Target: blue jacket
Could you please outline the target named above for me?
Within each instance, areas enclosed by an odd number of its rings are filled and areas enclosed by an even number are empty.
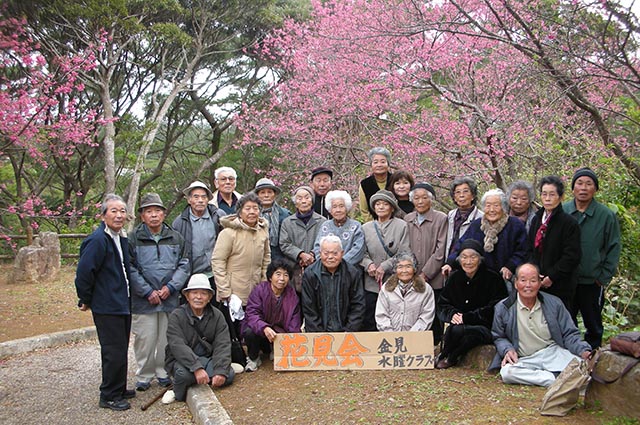
[[[163,223],[159,241],[155,241],[146,224],[141,223],[134,231],[129,240],[129,244],[131,264],[131,288],[132,314],[147,314],[159,312],[170,312],[178,306],[178,296],[180,291],[185,285],[190,275],[191,270],[187,254],[187,248],[181,235],[167,225]],[[157,305],[150,304],[147,298],[154,290],[159,290],[166,285],[171,294],[168,298]]]
[[[557,345],[568,350],[575,355],[579,356],[586,351],[591,351],[590,345],[581,339],[580,331],[576,327],[570,315],[559,298],[548,293],[538,292],[538,298],[552,338]],[[517,318],[517,293],[515,290],[509,297],[499,302],[495,307],[492,329],[492,334],[497,352],[488,370],[499,369],[506,352],[512,349],[517,352],[519,345]]]
[[[79,305],[84,304],[88,305],[94,313],[100,314],[123,315],[130,315],[130,302],[128,284],[119,254],[113,238],[105,232],[105,226],[104,221],[98,228],[82,242],[80,249],[80,257],[77,268],[75,283],[77,293],[79,300]],[[126,237],[120,236],[120,242],[123,255],[123,261],[127,277],[131,276],[129,262],[128,241]]]

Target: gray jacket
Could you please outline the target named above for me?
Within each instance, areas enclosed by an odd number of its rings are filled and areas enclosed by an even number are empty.
[[[590,345],[581,339],[580,333],[574,324],[570,315],[559,298],[548,293],[538,292],[538,299],[541,303],[542,311],[546,321],[552,338],[557,345],[568,350],[575,355],[579,356],[586,351],[591,351]],[[518,351],[519,343],[517,320],[517,294],[515,290],[509,297],[496,304],[492,328],[492,334],[497,352],[488,370],[499,369],[502,361],[507,351],[512,350]]]
[[[441,272],[441,267],[444,265],[446,258],[445,250],[447,237],[448,221],[446,214],[431,208],[425,215],[425,220],[420,224],[418,224],[417,217],[418,213],[414,211],[406,215],[404,219],[408,224],[408,230],[411,249],[417,260],[418,264],[418,273],[422,272],[433,289],[442,289],[444,285],[444,278]]]
[[[391,218],[389,221],[381,224],[377,220],[368,222],[362,226],[365,237],[365,243],[366,247],[365,254],[361,264],[364,269],[364,290],[371,292],[378,293],[380,289],[380,285],[367,272],[369,265],[374,263],[376,266],[382,266],[385,271],[384,281],[390,277],[393,272],[393,256],[402,252],[410,252],[410,243],[407,224],[403,219],[397,218]],[[376,225],[378,228],[382,237],[384,247],[376,231]],[[384,246],[389,250],[391,257],[385,250]]]

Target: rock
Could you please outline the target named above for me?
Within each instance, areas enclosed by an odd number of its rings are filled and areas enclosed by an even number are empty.
[[[496,353],[495,345],[483,345],[475,347],[464,356],[461,360],[459,364],[462,366],[471,367],[486,370],[488,369]]]
[[[41,232],[34,240],[34,244],[20,249],[14,263],[12,278],[8,282],[17,283],[30,283],[45,282],[56,277],[60,269],[61,260],[60,251],[60,242],[57,234],[53,232]]]
[[[592,380],[589,385],[585,397],[585,404],[589,407],[597,407],[617,416],[623,416],[636,419],[640,418],[640,364],[636,364],[625,376],[610,384],[602,384]],[[609,351],[607,346],[601,353],[593,372],[605,380],[610,380],[619,377],[624,368],[635,359],[632,357]]]

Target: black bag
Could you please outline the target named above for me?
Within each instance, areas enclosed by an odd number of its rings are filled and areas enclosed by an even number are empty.
[[[230,312],[228,306],[221,302],[219,305],[219,308],[222,312],[228,325],[231,342],[231,355],[233,363],[237,363],[245,367],[247,362],[246,355],[240,340],[237,335],[235,327],[235,323],[231,319]]]

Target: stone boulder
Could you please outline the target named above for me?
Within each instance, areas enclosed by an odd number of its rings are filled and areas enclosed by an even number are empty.
[[[466,354],[461,360],[459,364],[460,366],[469,367],[480,369],[486,371],[489,367],[496,353],[495,345],[491,344],[492,345],[483,345],[475,347]]]
[[[640,419],[640,362],[624,376],[609,384],[601,384],[592,379],[587,389],[585,397],[585,404],[589,407],[598,407],[614,415]],[[635,358],[610,351],[608,345],[602,352],[595,367],[593,372],[605,380],[611,380],[619,377],[623,369]]]
[[[56,277],[60,269],[61,262],[60,249],[60,242],[57,233],[51,232],[41,232],[34,240],[33,244],[29,246],[21,248],[16,257],[14,264],[12,278],[8,281],[11,283],[43,283]]]

